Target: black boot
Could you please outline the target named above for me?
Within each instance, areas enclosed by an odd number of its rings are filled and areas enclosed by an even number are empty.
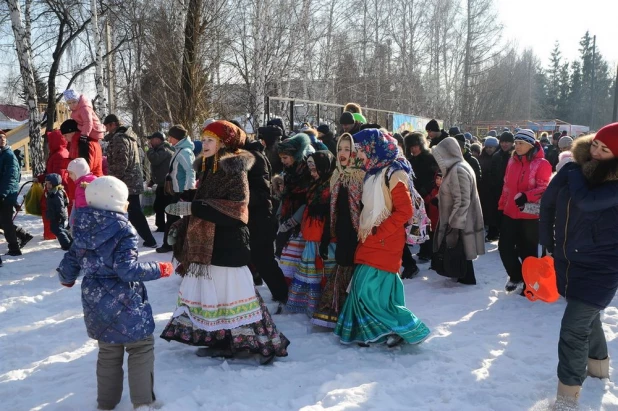
[[[21,256],[22,254],[20,249],[18,243],[11,243],[10,245],[9,243],[7,255],[14,256]]]
[[[18,239],[18,245],[21,250],[27,243],[33,239],[33,236],[22,228],[17,226],[16,231],[16,235]]]

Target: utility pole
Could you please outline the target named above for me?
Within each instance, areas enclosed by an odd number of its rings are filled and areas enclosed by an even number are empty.
[[[591,99],[590,103],[591,107],[590,120],[590,128],[595,130],[594,125],[595,101],[595,81],[596,73],[595,75],[596,55],[596,34],[593,38],[592,70],[591,85]]]
[[[612,123],[614,123],[618,121],[618,63],[616,66],[616,88],[614,88],[614,114],[612,117]]]

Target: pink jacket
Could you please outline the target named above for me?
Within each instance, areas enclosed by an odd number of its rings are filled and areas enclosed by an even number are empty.
[[[522,212],[515,202],[515,196],[519,193],[525,194],[527,198],[527,202],[534,203],[539,202],[549,183],[552,172],[551,164],[544,157],[544,152],[538,141],[535,146],[537,151],[532,161],[529,161],[526,156],[520,158],[514,154],[508,163],[504,179],[503,191],[499,200],[498,209],[503,211],[505,215],[513,219],[539,219],[538,215],[530,214]]]
[[[104,130],[105,130],[93,109],[90,101],[83,95],[81,95],[78,102],[77,108],[71,114],[71,118],[77,122],[81,135],[87,136],[92,140],[98,141],[104,137]]]
[[[92,174],[93,173],[89,173],[79,178],[75,181],[75,204],[74,208],[80,208],[88,206],[86,199],[85,191],[87,185],[97,178],[97,177]]]

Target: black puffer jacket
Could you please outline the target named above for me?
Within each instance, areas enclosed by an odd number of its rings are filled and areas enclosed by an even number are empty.
[[[270,162],[264,153],[264,146],[258,141],[246,142],[245,150],[249,151],[255,158],[255,162],[248,172],[248,177],[250,194],[249,209],[249,219],[250,221],[256,218],[271,217],[273,208],[271,185],[272,170]]]
[[[424,150],[419,155],[415,156],[409,155],[408,159],[412,166],[415,177],[414,182],[414,186],[423,199],[432,191],[436,173],[439,169],[438,165],[432,154],[428,150]]]

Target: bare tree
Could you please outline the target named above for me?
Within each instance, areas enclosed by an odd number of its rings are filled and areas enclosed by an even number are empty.
[[[18,0],[6,0],[10,13],[17,52],[20,64],[20,70],[22,79],[27,93],[26,97],[28,105],[29,113],[30,158],[33,174],[37,175],[44,172],[45,166],[44,155],[40,131],[36,88],[33,70],[32,51],[29,32],[25,28],[30,26],[28,14],[25,24],[22,18],[22,14]],[[30,10],[28,5],[25,10]],[[31,1],[27,0],[27,5]]]

